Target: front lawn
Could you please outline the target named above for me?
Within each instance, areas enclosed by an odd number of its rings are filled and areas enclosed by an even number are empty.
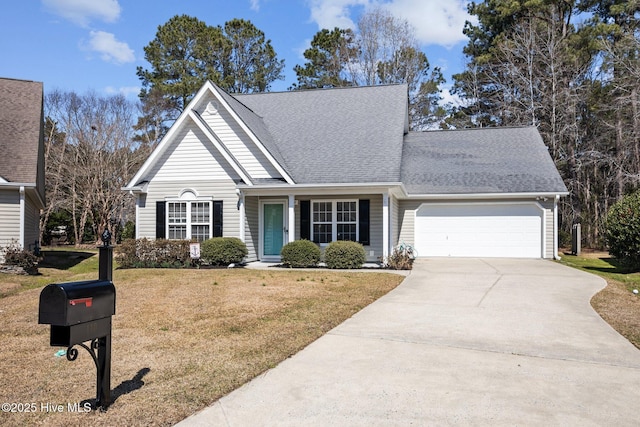
[[[55,355],[61,348],[49,346],[49,325],[38,325],[38,301],[41,288],[45,283],[97,279],[97,257],[90,252],[71,252],[72,260],[56,253],[48,255],[49,267],[40,267],[41,276],[27,277],[0,275],[0,313],[3,323],[0,334],[3,350],[0,355],[0,402],[15,403],[14,409],[35,408],[31,413],[0,413],[0,425],[32,425],[40,423],[48,425],[171,425],[204,408],[231,391],[292,355],[358,311],[398,285],[404,277],[388,273],[370,272],[251,270],[246,269],[192,270],[147,269],[114,271],[113,280],[117,290],[117,309],[113,321],[112,373],[111,382],[113,404],[104,412],[77,413],[69,411],[68,405],[95,398],[95,368],[89,354],[79,346],[79,357],[74,363]]]
[[[590,304],[606,322],[633,344],[640,349],[640,296],[633,293],[634,288],[640,290],[640,272],[629,272],[620,266],[615,260],[606,253],[594,253],[584,252],[579,256],[563,254],[561,263],[576,268],[601,276],[608,282],[607,287],[593,297]]]

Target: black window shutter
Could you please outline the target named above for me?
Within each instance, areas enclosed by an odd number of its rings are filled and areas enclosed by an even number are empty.
[[[156,239],[166,239],[165,228],[166,214],[166,201],[156,201]]]
[[[311,217],[310,200],[300,200],[300,234],[301,239],[311,240]]]
[[[213,201],[213,237],[223,237],[223,201]]]
[[[370,200],[366,199],[360,199],[359,202],[359,239],[361,244],[366,246],[370,244]]]

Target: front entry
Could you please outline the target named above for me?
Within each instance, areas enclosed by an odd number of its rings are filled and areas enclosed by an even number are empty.
[[[266,261],[271,260],[279,261],[281,250],[286,240],[286,231],[285,202],[261,202],[262,231],[261,244],[261,259]]]

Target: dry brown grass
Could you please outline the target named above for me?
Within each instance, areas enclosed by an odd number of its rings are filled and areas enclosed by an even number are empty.
[[[365,272],[251,270],[234,269],[230,270],[118,270],[113,274],[117,292],[117,310],[113,320],[112,374],[111,381],[113,403],[106,412],[72,413],[67,410],[67,404],[95,398],[95,368],[89,355],[82,348],[75,363],[53,355],[59,348],[49,347],[49,325],[37,325],[39,288],[16,291],[16,285],[10,285],[9,295],[0,299],[0,314],[2,321],[0,363],[0,402],[36,403],[35,413],[0,413],[0,424],[5,425],[170,425],[202,409],[224,395],[290,356],[399,284],[403,277],[393,274]],[[47,412],[46,403],[64,406],[63,413]],[[93,272],[73,276],[73,281],[95,277]],[[21,283],[28,279],[0,278],[3,282]],[[60,274],[46,271],[59,282]]]
[[[592,298],[591,303],[596,312],[619,333],[640,349],[640,298],[629,292],[624,284],[611,279],[607,279],[608,286]]]
[[[563,254],[562,263],[603,277],[607,282],[607,286],[592,298],[591,304],[594,309],[610,326],[640,349],[640,297],[633,293],[633,289],[640,289],[640,272],[634,271],[629,271],[622,267],[606,252],[586,250],[578,256]]]

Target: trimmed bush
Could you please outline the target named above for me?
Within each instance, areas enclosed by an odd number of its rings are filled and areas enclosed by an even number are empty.
[[[246,245],[239,238],[231,237],[214,237],[201,243],[201,258],[203,262],[217,266],[227,266],[233,263],[240,263],[247,256],[248,252]]]
[[[122,268],[179,268],[192,266],[194,263],[190,256],[190,242],[186,240],[171,240],[161,239],[151,240],[145,238],[141,239],[130,239],[124,240],[121,244],[116,247],[116,259]]]
[[[366,253],[363,246],[359,243],[350,241],[334,241],[327,246],[324,253],[324,259],[328,268],[335,269],[348,269],[361,268],[366,260]]]
[[[311,267],[315,267],[319,263],[321,256],[320,248],[315,244],[308,240],[296,240],[285,245],[281,251],[281,261],[283,265],[294,268]]]
[[[628,267],[634,269],[640,269],[640,191],[639,191],[622,198],[610,208],[606,220],[606,239],[609,249],[610,254],[619,260]]]

